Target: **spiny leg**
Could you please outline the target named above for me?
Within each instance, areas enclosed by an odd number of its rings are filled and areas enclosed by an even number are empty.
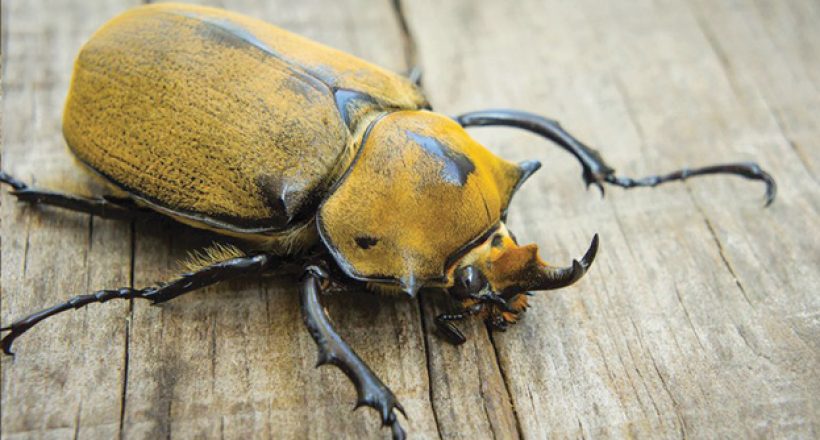
[[[78,295],[64,302],[32,314],[16,321],[8,326],[0,328],[0,331],[11,331],[0,341],[4,354],[13,355],[11,348],[14,340],[39,322],[49,317],[71,309],[77,309],[92,303],[102,303],[112,299],[127,299],[136,298],[149,300],[156,304],[167,301],[185,293],[231,278],[263,272],[271,268],[278,259],[265,253],[234,258],[213,264],[191,273],[187,273],[168,283],[137,289],[126,287],[110,290],[102,290],[86,295]]]
[[[599,152],[587,146],[564,130],[557,121],[527,112],[512,110],[487,110],[467,113],[456,117],[456,121],[465,127],[478,126],[506,126],[520,128],[540,135],[554,142],[577,158],[583,167],[583,179],[587,185],[594,184],[604,193],[602,182],[626,188],[641,187],[653,187],[666,182],[684,180],[689,177],[712,174],[732,174],[755,180],[760,180],[766,183],[766,206],[771,204],[776,194],[776,184],[772,176],[763,170],[756,163],[734,163],[715,165],[691,169],[683,169],[666,174],[635,179],[615,175],[615,170],[604,161]]]
[[[454,325],[453,321],[460,321],[466,318],[468,314],[461,312],[454,312],[452,313],[444,313],[440,314],[434,319],[437,329],[447,342],[453,345],[460,345],[466,342],[467,339],[463,332]]]
[[[434,321],[437,328],[446,341],[454,345],[460,345],[466,342],[466,337],[454,324],[455,321],[461,321],[469,317],[477,314],[481,311],[484,304],[483,299],[471,294],[469,299],[465,299],[464,304],[458,310],[437,315]],[[501,299],[502,303],[505,300]]]
[[[393,393],[373,372],[333,328],[319,300],[323,281],[327,281],[328,275],[324,270],[316,266],[311,266],[306,269],[301,290],[301,304],[304,322],[318,347],[319,356],[317,366],[331,364],[341,369],[354,384],[357,394],[356,408],[364,405],[374,408],[380,413],[383,425],[390,425],[394,440],[405,439],[405,433],[398,420],[395,410],[397,409],[406,415],[403,408]]]
[[[23,182],[11,176],[4,172],[0,171],[0,182],[7,184],[14,189],[9,193],[15,196],[18,200],[34,204],[48,205],[90,214],[103,218],[125,220],[146,217],[156,217],[155,213],[137,206],[129,199],[124,199],[105,197],[90,198],[44,190],[32,188]]]

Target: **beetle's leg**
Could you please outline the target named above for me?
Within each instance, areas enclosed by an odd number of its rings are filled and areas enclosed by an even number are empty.
[[[311,266],[306,269],[301,292],[301,304],[304,322],[317,345],[319,354],[317,365],[332,364],[341,369],[354,384],[357,394],[356,408],[365,404],[375,409],[380,413],[383,425],[390,424],[394,439],[405,439],[405,433],[398,420],[395,410],[397,409],[404,414],[404,410],[393,393],[372,371],[332,327],[319,299],[322,283],[326,281],[328,276],[324,270],[316,266]]]
[[[38,190],[9,175],[4,172],[0,171],[0,182],[5,183],[14,189],[9,193],[15,196],[18,200],[34,204],[49,205],[80,212],[91,214],[102,218],[115,219],[130,219],[156,216],[153,212],[136,206],[131,200],[125,199],[104,197],[90,198],[44,190]]]
[[[563,129],[557,121],[527,112],[512,110],[486,110],[463,114],[455,118],[463,127],[480,126],[507,126],[519,128],[538,134],[554,142],[577,158],[583,167],[583,179],[587,185],[594,184],[603,192],[602,182],[626,188],[641,187],[653,187],[666,182],[682,180],[692,176],[714,174],[734,174],[750,179],[763,181],[766,185],[766,205],[771,204],[776,194],[776,185],[772,176],[763,170],[755,163],[731,163],[691,169],[686,168],[666,174],[635,179],[615,175],[615,170],[604,161],[598,151],[587,146]]]
[[[440,332],[448,342],[454,345],[459,345],[466,342],[466,338],[462,332],[454,325],[453,321],[459,321],[469,317],[480,313],[484,307],[484,302],[473,298],[467,298],[462,304],[462,308],[454,312],[447,313],[443,313],[437,316],[434,321],[437,327]]]
[[[454,313],[443,313],[438,315],[434,320],[437,328],[446,341],[453,345],[460,345],[466,342],[466,337],[461,330],[454,325],[453,321],[459,321],[465,319],[467,315],[461,312],[456,312]]]
[[[481,303],[486,303],[491,304],[506,312],[515,312],[507,302],[508,301],[494,292],[490,291],[475,293],[470,294],[469,297]]]
[[[259,273],[272,267],[279,260],[268,254],[258,254],[234,258],[211,265],[192,273],[187,273],[168,283],[137,289],[127,287],[111,290],[102,290],[89,294],[76,296],[65,302],[32,314],[16,321],[8,326],[0,328],[0,331],[11,331],[0,342],[4,353],[12,355],[11,347],[14,340],[39,322],[49,317],[70,309],[77,309],[92,303],[102,303],[112,299],[129,299],[136,298],[149,300],[155,303],[167,301],[185,293],[235,277]]]

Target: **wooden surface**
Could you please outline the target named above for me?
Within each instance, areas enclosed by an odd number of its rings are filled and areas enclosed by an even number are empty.
[[[402,72],[418,57],[430,99],[437,110],[449,114],[490,107],[516,107],[559,119],[568,129],[599,149],[622,174],[640,175],[720,161],[757,160],[776,176],[781,192],[772,208],[762,209],[763,185],[733,178],[706,178],[650,190],[609,190],[606,200],[582,187],[578,165],[566,154],[537,137],[506,129],[479,129],[474,136],[511,160],[540,159],[546,166],[520,191],[511,208],[511,227],[523,242],[537,241],[548,259],[561,263],[582,252],[594,232],[601,234],[601,252],[589,275],[575,287],[536,296],[523,321],[505,333],[490,333],[477,321],[464,326],[470,342],[452,348],[433,334],[430,321],[440,306],[432,293],[417,301],[392,300],[365,294],[330,298],[327,306],[341,333],[397,394],[411,418],[404,424],[414,438],[556,438],[575,437],[812,438],[820,431],[820,190],[820,26],[820,4],[810,0],[768,1],[459,1],[405,0],[398,9],[392,1],[221,1],[206,2],[249,14]],[[2,358],[2,438],[338,438],[387,437],[368,408],[351,413],[354,390],[339,370],[313,367],[316,347],[301,323],[294,280],[248,280],[222,284],[154,308],[141,302],[110,302],[55,317],[19,339],[16,358]],[[215,239],[198,231],[159,222],[130,224],[16,203],[2,190],[2,324],[73,295],[102,288],[149,284],[173,275],[177,259]],[[13,0],[3,2],[3,169],[46,187],[91,191],[67,154],[60,132],[60,118],[74,55],[95,28],[138,0]]]

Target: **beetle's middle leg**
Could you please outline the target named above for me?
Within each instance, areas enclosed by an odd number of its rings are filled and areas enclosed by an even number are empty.
[[[760,180],[766,183],[766,205],[771,204],[776,194],[776,185],[773,177],[755,163],[730,163],[690,169],[686,168],[666,174],[635,178],[616,176],[614,169],[605,162],[598,151],[589,147],[564,130],[558,122],[535,114],[513,110],[486,110],[463,114],[455,118],[463,127],[480,126],[507,126],[519,128],[538,134],[554,142],[580,160],[583,170],[583,178],[587,186],[594,183],[603,192],[603,182],[624,188],[645,187],[652,187],[671,181],[685,180],[689,177],[712,174],[732,174],[755,180]]]
[[[48,205],[93,215],[103,218],[125,220],[146,217],[156,217],[155,213],[137,206],[129,199],[103,197],[91,198],[33,188],[4,172],[0,171],[0,181],[12,187],[11,195],[15,196],[18,200],[34,204]]]
[[[311,266],[306,269],[301,292],[301,304],[304,322],[318,347],[319,355],[317,366],[332,364],[341,369],[353,383],[357,392],[357,400],[356,407],[367,405],[377,410],[381,417],[383,425],[391,425],[393,440],[404,440],[405,433],[398,420],[395,410],[397,409],[404,414],[404,410],[392,391],[383,383],[333,328],[319,300],[322,283],[328,281],[328,274],[322,269],[316,266]]]
[[[157,303],[164,302],[188,292],[232,278],[259,273],[270,269],[279,262],[278,258],[268,254],[254,254],[230,259],[207,266],[195,272],[184,274],[171,282],[139,289],[128,287],[109,290],[102,290],[89,294],[76,296],[64,302],[32,314],[16,321],[8,326],[0,328],[0,331],[11,331],[0,342],[4,353],[12,355],[11,347],[14,340],[39,322],[49,317],[71,309],[77,309],[92,303],[102,303],[112,299],[145,299]]]

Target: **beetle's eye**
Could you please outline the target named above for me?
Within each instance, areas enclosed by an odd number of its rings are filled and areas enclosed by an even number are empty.
[[[476,293],[483,289],[486,283],[486,280],[482,273],[474,266],[467,266],[457,271],[455,275],[456,277],[454,287],[451,289],[453,294],[460,296],[466,296],[472,293]]]

